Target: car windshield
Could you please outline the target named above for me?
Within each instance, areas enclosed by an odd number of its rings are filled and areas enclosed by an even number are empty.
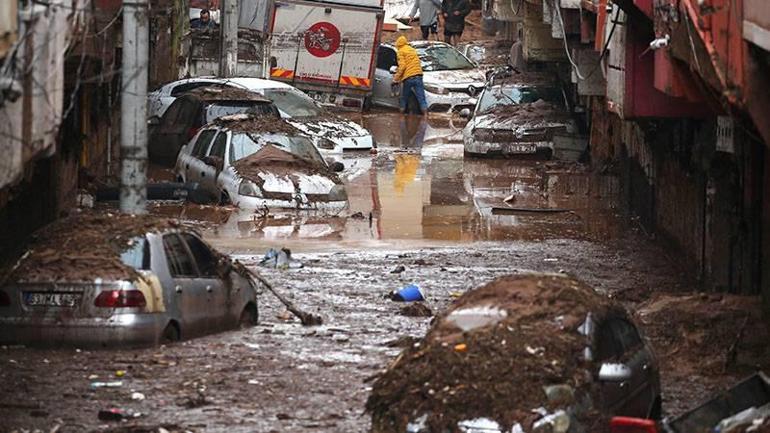
[[[522,104],[535,102],[541,99],[562,108],[563,104],[560,91],[554,87],[536,87],[514,86],[495,86],[490,89],[486,89],[481,96],[479,101],[478,112],[481,113],[487,112],[499,106]]]
[[[267,144],[271,144],[281,149],[291,153],[301,158],[322,164],[326,164],[318,152],[313,144],[308,138],[300,136],[290,136],[283,134],[267,134],[239,132],[232,135],[229,159],[231,163],[238,160],[254,154]]]
[[[211,103],[206,110],[206,123],[209,123],[221,117],[229,115],[245,113],[252,113],[260,115],[271,114],[272,110],[271,105],[265,102],[243,102],[228,101],[224,102]]]
[[[416,48],[421,61],[422,67],[424,71],[436,71],[455,70],[472,69],[476,66],[454,48],[446,45],[439,45],[420,48]]]
[[[323,114],[324,110],[315,104],[312,99],[300,91],[293,89],[264,89],[264,96],[271,100],[279,110],[285,112],[288,116],[292,118],[315,117]]]
[[[122,262],[126,265],[138,270],[146,270],[150,269],[150,257],[149,246],[146,237],[142,236],[131,239],[129,242],[128,248],[121,253],[120,257]]]

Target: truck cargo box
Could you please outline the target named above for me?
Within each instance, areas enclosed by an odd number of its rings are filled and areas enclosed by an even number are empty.
[[[286,82],[304,90],[323,102],[359,108],[363,99],[371,93],[375,64],[375,58],[380,39],[380,32],[384,15],[380,0],[372,0],[323,2],[302,0],[276,0],[271,23],[270,66],[270,78]],[[351,97],[358,100],[358,107],[346,103]]]

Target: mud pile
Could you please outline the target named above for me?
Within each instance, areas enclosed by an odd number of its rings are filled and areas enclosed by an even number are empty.
[[[489,111],[499,118],[510,119],[515,119],[522,122],[538,123],[535,121],[551,120],[549,121],[560,120],[566,121],[570,118],[564,111],[549,103],[541,99],[532,103],[520,104],[505,104],[497,105]]]
[[[499,423],[504,431],[510,431],[517,422],[529,433],[533,423],[543,416],[532,411],[544,406],[550,414],[559,409],[575,408],[574,417],[590,432],[604,432],[608,422],[593,409],[597,388],[588,369],[593,366],[583,358],[584,349],[591,343],[578,331],[590,311],[595,320],[610,312],[621,310],[587,286],[573,279],[560,276],[530,275],[504,277],[462,296],[449,310],[438,317],[433,327],[421,342],[406,349],[375,381],[365,409],[372,414],[373,432],[404,432],[408,424],[420,419],[429,432],[457,431],[459,421],[487,418]],[[574,396],[565,400],[549,399],[543,388],[552,385],[565,385],[574,391]],[[469,323],[462,323],[463,314],[475,310],[482,314],[475,318],[465,315]],[[482,317],[482,326],[466,326]]]
[[[255,101],[270,102],[270,100],[259,94],[248,90],[224,85],[212,85],[191,90],[186,94],[194,95],[208,101]]]
[[[259,174],[268,172],[278,176],[290,176],[295,173],[300,172],[308,174],[320,174],[336,180],[337,176],[325,167],[318,163],[304,159],[292,153],[287,152],[272,145],[266,145],[263,148],[251,155],[234,162],[233,165],[238,174],[257,183],[261,188],[263,181]]]
[[[124,264],[120,259],[120,254],[131,246],[133,239],[146,233],[178,228],[181,224],[174,220],[148,216],[133,216],[121,214],[86,212],[58,220],[35,233],[27,251],[18,262],[10,264],[0,271],[0,286],[4,282],[25,281],[92,281],[96,278],[109,279],[134,279],[139,274],[132,268]]]
[[[233,131],[240,132],[252,133],[257,135],[261,134],[271,134],[306,135],[297,128],[283,120],[267,116],[255,116],[243,115],[224,116],[213,121],[216,125],[228,128]]]
[[[641,307],[639,314],[649,335],[654,335],[653,342],[662,360],[671,361],[660,369],[669,374],[687,375],[693,373],[704,375],[720,375],[724,373],[746,374],[754,371],[757,367],[770,368],[770,347],[766,344],[770,336],[767,325],[762,321],[761,298],[754,296],[743,296],[724,294],[691,294],[687,295],[661,295]]]

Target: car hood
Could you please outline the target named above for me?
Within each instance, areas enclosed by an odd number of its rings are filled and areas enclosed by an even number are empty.
[[[326,116],[322,117],[302,118],[289,118],[285,120],[308,135],[315,136],[320,136],[332,140],[353,137],[363,137],[372,135],[369,131],[352,121],[339,117]]]
[[[472,84],[479,85],[480,89],[486,81],[484,73],[478,69],[470,69],[468,70],[431,71],[427,72],[424,72],[423,78],[424,82],[432,84],[438,84],[447,87],[462,87]]]
[[[529,129],[552,128],[566,127],[569,123],[569,115],[565,112],[556,108],[550,104],[538,102],[530,104],[507,105],[480,115],[475,116],[469,124],[471,129],[483,128],[512,130],[517,131],[524,131]]]
[[[329,201],[324,196],[328,195],[333,188],[341,183],[339,178],[325,166],[304,159],[271,145],[267,145],[254,154],[233,163],[233,169],[241,178],[250,180],[257,184],[266,199],[292,200],[297,194],[307,195],[308,201]]]

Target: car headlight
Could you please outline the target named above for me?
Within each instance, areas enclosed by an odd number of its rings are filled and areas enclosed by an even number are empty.
[[[336,185],[329,191],[329,201],[345,201],[348,197],[344,185]]]
[[[425,85],[424,86],[425,90],[431,93],[438,94],[448,94],[449,90],[441,86],[435,85],[427,84]]]
[[[244,180],[240,183],[238,191],[239,195],[254,197],[263,197],[260,188],[252,181],[248,180]]]
[[[331,150],[333,150],[336,146],[336,144],[331,140],[327,138],[319,138],[317,145],[320,149]]]

